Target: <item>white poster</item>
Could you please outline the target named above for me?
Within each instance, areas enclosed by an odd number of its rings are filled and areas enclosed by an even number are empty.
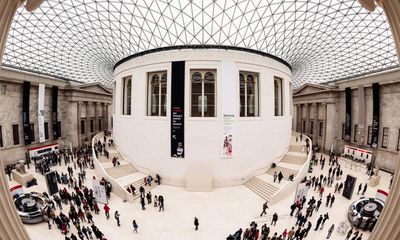
[[[303,195],[305,197],[307,197],[309,187],[309,183],[305,182],[306,183],[302,183],[298,184],[296,191],[296,193],[294,201],[297,202],[303,199]]]
[[[106,190],[104,185],[101,185],[99,180],[93,179],[93,189],[94,197],[96,198],[97,202],[101,203],[106,204],[108,203],[107,199]]]
[[[44,116],[45,112],[44,108],[45,94],[45,84],[40,83],[39,85],[38,100],[38,123],[39,135],[39,139],[40,143],[45,142],[45,137],[44,120]]]
[[[223,114],[222,125],[222,133],[221,146],[222,150],[221,155],[222,158],[230,158],[234,156],[234,141],[235,133],[235,113],[236,95],[237,91],[236,87],[238,83],[238,79],[239,77],[236,71],[235,63],[231,61],[221,61],[221,71],[222,93],[222,110]]]

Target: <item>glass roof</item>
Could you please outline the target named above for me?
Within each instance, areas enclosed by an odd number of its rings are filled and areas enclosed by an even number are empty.
[[[161,47],[180,45],[224,45],[247,48],[262,51],[279,57],[291,64],[293,70],[294,82],[293,86],[297,87],[306,82],[321,83],[398,67],[395,47],[389,27],[382,9],[378,8],[375,12],[369,13],[355,0],[182,0],[47,0],[35,11],[31,14],[21,7],[14,18],[6,46],[3,65],[56,76],[67,79],[88,82],[100,82],[109,87],[113,80],[113,65],[124,57],[143,51]]]

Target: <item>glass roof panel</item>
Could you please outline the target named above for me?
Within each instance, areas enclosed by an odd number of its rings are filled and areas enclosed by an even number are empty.
[[[82,0],[46,0],[35,12],[30,13],[21,7],[14,18],[6,46],[3,65],[85,82],[99,82],[110,87],[113,80],[113,65],[123,58],[142,51],[166,46],[199,44],[204,45],[226,45],[253,49],[275,55],[288,62],[293,68],[294,84],[295,88],[306,82],[319,83],[327,82],[389,69],[397,67],[397,60],[394,42],[385,16],[380,8],[369,14],[356,0],[201,0],[98,0],[94,1]]]

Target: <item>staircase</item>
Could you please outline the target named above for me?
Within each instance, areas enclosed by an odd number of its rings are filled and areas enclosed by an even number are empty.
[[[244,184],[247,188],[248,188],[267,201],[269,201],[274,194],[280,189],[256,177],[254,177],[252,178]]]

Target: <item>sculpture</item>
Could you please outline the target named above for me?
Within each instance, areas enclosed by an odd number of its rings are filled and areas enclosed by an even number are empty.
[[[15,167],[17,171],[23,174],[27,173],[26,172],[25,168],[25,164],[23,160],[22,160],[18,162]]]

